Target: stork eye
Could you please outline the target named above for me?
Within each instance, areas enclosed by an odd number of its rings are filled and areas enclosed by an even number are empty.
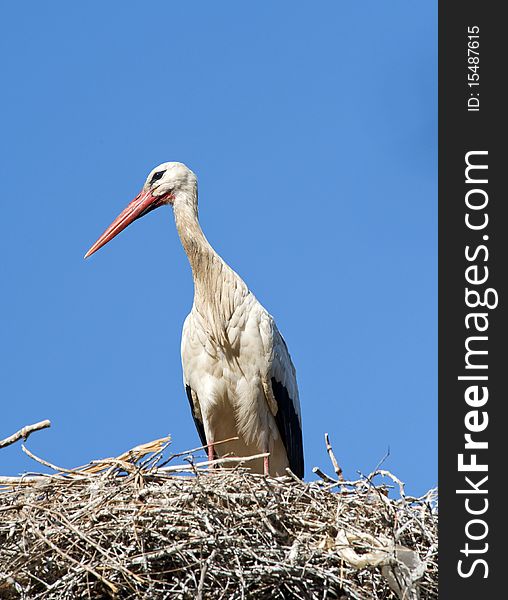
[[[165,172],[166,171],[155,172],[151,179],[150,183],[152,184],[156,181],[161,179]]]

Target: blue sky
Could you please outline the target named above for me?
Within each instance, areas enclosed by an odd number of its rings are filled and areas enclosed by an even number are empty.
[[[331,471],[322,438],[326,430],[347,477],[371,471],[390,448],[385,466],[404,480],[410,493],[422,493],[437,482],[437,2],[355,2],[327,1],[313,4],[289,1],[248,3],[232,2],[9,2],[0,7],[2,72],[0,166],[2,184],[0,238],[2,292],[0,296],[0,439],[29,423],[49,417],[53,427],[30,438],[28,447],[60,466],[73,467],[171,433],[175,452],[199,445],[182,385],[179,350],[182,323],[192,304],[191,273],[167,207],[149,214],[85,263],[83,253],[139,190],[150,168],[169,159],[185,162],[199,175],[201,222],[207,237],[273,315],[285,337],[297,369],[303,413],[307,479],[315,465]],[[16,445],[0,452],[0,474],[10,475],[38,468]]]

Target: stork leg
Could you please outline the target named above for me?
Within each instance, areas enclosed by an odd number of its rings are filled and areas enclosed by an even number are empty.
[[[264,475],[269,475],[269,457],[267,456],[265,457],[264,458]]]
[[[214,445],[213,440],[212,442],[208,443],[208,461],[213,461],[215,457]],[[214,466],[215,465],[210,465],[210,468],[213,468]]]

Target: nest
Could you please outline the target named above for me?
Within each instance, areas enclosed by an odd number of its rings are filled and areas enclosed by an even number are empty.
[[[193,453],[165,457],[168,438],[143,445],[119,457],[96,462],[76,470],[59,469],[25,451],[40,462],[55,469],[55,473],[0,478],[0,597],[4,599],[149,598],[216,599],[267,598],[332,599],[437,599],[437,518],[435,489],[420,498],[406,497],[402,483],[387,471],[379,470],[356,481],[346,481],[315,470],[321,479],[307,484],[288,472],[288,477],[274,478],[248,473],[248,458],[232,469],[210,468],[209,463],[197,463]],[[382,483],[387,477],[395,487],[395,495]]]

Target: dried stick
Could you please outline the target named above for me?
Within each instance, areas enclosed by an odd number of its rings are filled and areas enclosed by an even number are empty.
[[[12,435],[0,441],[0,448],[3,448],[16,442],[22,438],[26,441],[30,434],[34,432],[51,426],[51,422],[49,420],[46,420],[30,425],[25,426],[21,429]]]
[[[337,485],[337,481],[333,480],[331,477],[326,474],[318,467],[313,467],[312,471],[321,478],[324,482],[328,483],[332,483],[333,485]]]
[[[405,490],[404,488],[405,484],[399,479],[389,471],[382,469],[378,469],[370,474],[367,479],[369,482],[375,477],[379,475],[391,479],[394,483],[398,485],[401,498],[405,498]]]
[[[65,473],[83,478],[87,477],[87,473],[77,472],[74,470],[62,468],[55,465],[35,455],[30,451],[26,448],[24,444],[22,444],[22,451],[35,461],[57,472]]]
[[[336,474],[339,480],[343,480],[344,479],[342,470],[337,461],[333,452],[332,447],[330,443],[328,433],[324,433],[326,448],[333,466]]]
[[[50,474],[38,474],[34,475],[10,476],[0,476],[0,486],[10,486],[25,485],[29,486],[35,483],[46,483],[50,481],[65,481],[66,479],[62,476]]]
[[[201,571],[200,578],[198,586],[197,595],[197,600],[203,600],[203,591],[206,574],[210,565],[213,561],[217,552],[217,549],[214,549],[204,564]]]
[[[229,464],[242,463],[267,457],[271,453],[262,453],[260,454],[254,455],[247,457],[228,457],[195,463],[192,466],[197,468]],[[160,467],[157,471],[166,473],[188,471],[192,470],[191,466],[186,467],[179,465],[180,466]]]
[[[173,454],[164,462],[160,465],[159,469],[163,467],[173,460],[175,458],[188,455],[191,455],[198,451],[207,449],[208,445],[200,446],[186,451]],[[231,441],[238,440],[240,437],[236,436],[215,442],[214,443],[214,447]]]

